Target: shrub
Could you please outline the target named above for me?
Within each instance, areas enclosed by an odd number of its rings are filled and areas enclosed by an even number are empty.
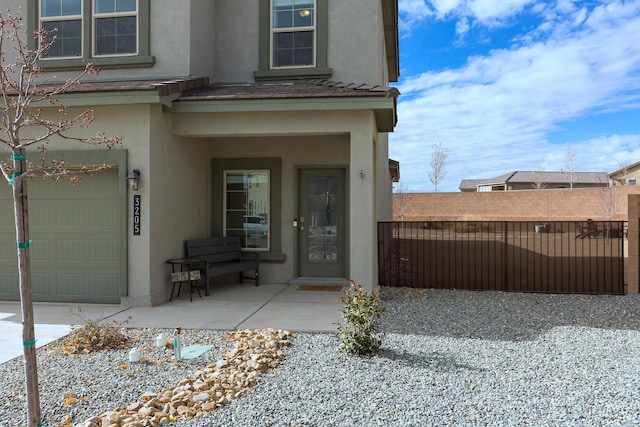
[[[368,355],[374,353],[380,348],[384,334],[381,329],[379,320],[385,308],[381,306],[381,299],[379,293],[367,293],[362,286],[356,284],[352,279],[351,284],[340,299],[344,306],[339,310],[345,323],[344,325],[339,324],[336,335],[340,343],[339,350],[352,355]]]
[[[65,340],[62,349],[63,353],[68,355],[70,354],[87,353],[110,349],[123,349],[127,347],[126,343],[128,339],[120,330],[121,325],[114,321],[110,323],[102,323],[98,321],[86,319],[80,313],[81,309],[79,307],[75,314],[79,316],[85,323],[79,326],[73,326],[72,330]]]

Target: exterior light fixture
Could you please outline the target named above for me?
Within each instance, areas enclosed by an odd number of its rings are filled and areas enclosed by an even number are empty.
[[[128,185],[128,189],[133,191],[137,191],[139,186],[140,172],[138,169],[132,169],[131,173],[127,176]]]

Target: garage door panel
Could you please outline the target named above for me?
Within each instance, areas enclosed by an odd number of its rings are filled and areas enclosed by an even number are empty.
[[[14,295],[14,298],[10,298],[13,300],[17,299],[19,292],[19,283],[18,276],[16,272],[4,272],[0,274],[0,294]]]
[[[90,258],[91,262],[99,262],[120,261],[119,242],[114,240],[115,241],[91,241],[89,250]]]
[[[63,206],[56,206],[56,217],[55,219],[57,227],[85,227],[89,226],[91,222],[90,215],[90,210],[87,206],[83,206],[76,204]]]
[[[17,264],[17,259],[15,259],[17,255],[17,244],[14,236],[8,239],[6,238],[0,240],[0,260],[4,260],[11,259],[12,256]],[[0,265],[2,265],[1,261]]]
[[[93,176],[83,177],[75,187],[65,181],[34,181],[29,184],[29,200],[30,250],[32,274],[33,298],[37,301],[54,301],[120,303],[123,260],[120,252],[122,247],[123,227],[121,216],[124,208],[118,193],[118,172],[114,169]],[[3,214],[0,220],[0,269],[3,273],[0,277],[0,299],[19,299],[15,234],[11,196],[11,192],[0,188],[0,204]]]
[[[93,227],[120,227],[120,213],[117,208],[112,205],[102,205],[100,206],[92,206],[89,216]]]
[[[95,275],[90,275],[89,279],[91,284],[89,290],[90,295],[98,296],[102,296],[106,297],[111,295],[113,288],[118,286],[119,278],[112,275],[97,275],[93,274]]]
[[[56,250],[55,245],[55,241],[40,238],[36,235],[29,247],[30,249],[30,255],[32,262],[39,261],[37,262],[55,260],[55,256]],[[16,254],[14,254],[15,259]]]

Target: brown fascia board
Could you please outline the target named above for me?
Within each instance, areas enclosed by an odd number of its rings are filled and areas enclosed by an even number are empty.
[[[383,22],[385,45],[389,80],[393,82],[397,82],[400,75],[399,52],[398,23],[398,0],[382,0]]]

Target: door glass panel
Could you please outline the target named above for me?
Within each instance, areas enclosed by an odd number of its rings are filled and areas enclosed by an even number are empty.
[[[308,205],[308,217],[306,224],[308,229],[307,238],[307,258],[309,263],[318,264],[334,264],[338,263],[337,240],[337,203],[338,181],[337,176],[310,176],[307,183]]]

